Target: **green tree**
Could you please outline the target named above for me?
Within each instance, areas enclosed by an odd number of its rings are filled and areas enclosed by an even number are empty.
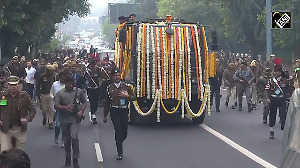
[[[265,5],[265,1],[247,1],[225,0],[220,0],[221,4],[220,9],[223,19],[224,33],[226,37],[230,38],[234,41],[239,45],[245,46],[251,51],[251,55],[255,58],[259,54],[265,51],[266,44],[265,35],[265,25],[258,20],[258,15],[262,14],[263,11],[260,9],[264,9]]]
[[[63,21],[68,19],[72,15],[85,16],[89,11],[89,7],[88,0],[63,0],[65,1],[57,0],[22,0],[18,1],[10,0],[2,0],[0,6],[0,33],[2,36],[0,44],[2,44],[4,56],[10,57],[13,53],[14,49],[17,45],[19,48],[20,54],[25,54],[27,50],[28,46],[32,46],[33,48],[37,48],[44,45],[45,43],[49,43],[51,38],[56,30],[55,24]]]
[[[102,33],[104,36],[104,40],[110,44],[112,46],[114,46],[115,33],[116,27],[117,29],[118,24],[111,24],[109,23],[109,19],[106,19],[104,23],[102,25]]]
[[[210,30],[217,30],[218,36],[219,48],[230,48],[232,43],[229,38],[225,37],[223,32],[224,27],[222,24],[222,16],[219,10],[219,0],[160,0],[158,4],[158,16],[163,18],[167,15],[172,15],[173,18],[177,18],[182,19],[189,22],[198,22],[203,25],[209,25],[209,27],[206,31],[208,38],[209,36]]]
[[[142,20],[149,18],[156,18],[157,16],[158,9],[157,6],[157,2],[160,0],[133,0],[134,3],[137,4],[136,9],[136,14],[137,18],[141,19]]]
[[[292,29],[290,30],[273,30],[273,33],[276,45],[282,48],[285,48],[290,50],[293,52],[294,58],[300,58],[300,33],[299,35],[300,29],[300,5],[300,1],[294,0],[279,0],[278,4],[274,5],[273,8],[274,11],[292,11]]]

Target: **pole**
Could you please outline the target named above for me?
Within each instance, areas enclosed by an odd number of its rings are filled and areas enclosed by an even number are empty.
[[[272,4],[272,0],[266,0],[266,32],[267,48],[266,59],[269,60],[270,58],[271,53],[272,55],[272,32],[271,25],[272,27],[271,19],[272,15],[271,17]]]

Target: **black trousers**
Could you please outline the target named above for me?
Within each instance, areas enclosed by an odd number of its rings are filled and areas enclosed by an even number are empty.
[[[211,85],[211,102],[213,105],[213,97],[215,97],[215,101],[216,109],[219,109],[220,105],[220,101],[221,97],[220,92],[220,86],[215,85]]]
[[[115,133],[115,140],[118,154],[123,154],[123,143],[126,138],[127,138],[128,130],[128,109],[124,109],[112,108],[110,110],[110,114],[112,122],[114,127]]]
[[[99,88],[93,89],[87,88],[87,92],[90,103],[90,106],[91,114],[95,114],[97,110],[98,106],[99,96],[101,93],[100,94],[100,90]]]
[[[34,84],[26,83],[25,82],[24,89],[30,96],[32,100],[33,96]]]
[[[271,98],[270,108],[269,119],[269,126],[272,127],[275,125],[276,121],[277,109],[279,109],[279,115],[281,123],[281,130],[285,129],[284,128],[286,117],[287,112],[286,109],[286,103],[284,98]]]

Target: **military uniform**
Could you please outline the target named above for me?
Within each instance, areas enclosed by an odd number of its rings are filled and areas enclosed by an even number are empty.
[[[284,129],[286,114],[287,113],[286,108],[286,102],[288,91],[288,80],[286,79],[281,76],[276,78],[275,77],[268,80],[268,82],[265,88],[267,92],[267,97],[270,101],[270,107],[269,105],[270,110],[269,119],[269,126],[271,127],[270,138],[273,139],[274,137],[274,132],[272,128],[273,128],[276,122],[277,109],[279,109],[279,113],[281,124],[281,130],[283,130]]]
[[[43,116],[43,125],[46,125],[46,121],[49,126],[50,129],[53,129],[53,115],[54,117],[53,103],[52,99],[50,96],[50,92],[52,85],[55,81],[55,74],[46,72],[41,75],[40,76],[37,83],[37,90],[40,90],[41,96],[41,109]],[[47,65],[46,67],[47,71],[54,71],[54,67],[51,65]]]
[[[111,119],[114,126],[115,134],[115,138],[118,155],[122,158],[117,158],[118,160],[122,159],[123,151],[123,145],[122,145],[124,141],[127,137],[128,125],[128,112],[129,110],[128,105],[129,101],[132,101],[136,99],[136,97],[132,86],[123,82],[117,82],[119,83],[114,83],[110,84],[107,88],[107,93],[105,97],[104,108],[104,118],[105,116],[105,119],[109,112],[110,113]],[[120,98],[119,95],[122,92],[127,92],[129,96],[127,99],[124,98]],[[112,72],[113,76],[114,72]]]
[[[269,114],[269,105],[266,101],[267,97],[267,94],[265,90],[265,87],[270,79],[271,79],[271,75],[266,75],[266,74],[263,76],[259,77],[256,84],[257,84],[257,90],[259,95],[259,99],[263,101],[264,108],[263,111],[263,123],[266,124],[267,124],[267,117]],[[271,71],[270,69],[267,71]]]
[[[96,113],[98,107],[98,103],[100,95],[100,86],[102,82],[101,78],[102,78],[100,69],[96,66],[95,65],[93,66],[89,65],[92,66],[88,68],[85,72],[84,76],[86,80],[87,88],[87,92],[90,103],[91,119],[94,125],[95,124],[97,123],[95,112]],[[91,64],[95,64],[95,62],[93,60],[89,63]]]
[[[0,114],[1,128],[0,135],[1,147],[1,151],[8,150],[12,148],[12,138],[15,137],[16,139],[16,147],[22,150],[26,141],[27,122],[31,122],[35,116],[36,110],[33,105],[30,96],[25,92],[19,91],[14,97],[8,89],[7,91],[1,92],[0,95],[1,100],[0,101]],[[19,79],[16,76],[8,78],[8,84],[15,85],[19,83]]]

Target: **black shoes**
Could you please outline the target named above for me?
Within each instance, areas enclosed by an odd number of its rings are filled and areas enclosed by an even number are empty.
[[[94,114],[91,115],[91,120],[93,124],[97,124],[97,122],[96,115]]]
[[[71,166],[71,158],[66,158],[65,162],[65,166]]]
[[[263,115],[263,124],[267,124],[267,116],[265,115]]]
[[[78,161],[78,159],[76,158],[74,159],[73,160],[73,167],[76,168],[80,168]]]
[[[270,139],[274,139],[275,138],[274,131],[270,131]]]
[[[122,160],[123,156],[123,154],[118,154],[116,158],[116,160]]]
[[[234,106],[237,107],[237,102],[236,103],[235,101]]]
[[[43,118],[42,123],[45,127],[47,120],[46,118]]]
[[[216,112],[220,112],[220,109],[218,108],[217,107]]]
[[[235,106],[234,105],[230,108],[235,109]]]
[[[225,104],[226,107],[228,107],[228,101],[226,101]]]
[[[251,104],[248,104],[248,112],[252,112],[253,108]]]

